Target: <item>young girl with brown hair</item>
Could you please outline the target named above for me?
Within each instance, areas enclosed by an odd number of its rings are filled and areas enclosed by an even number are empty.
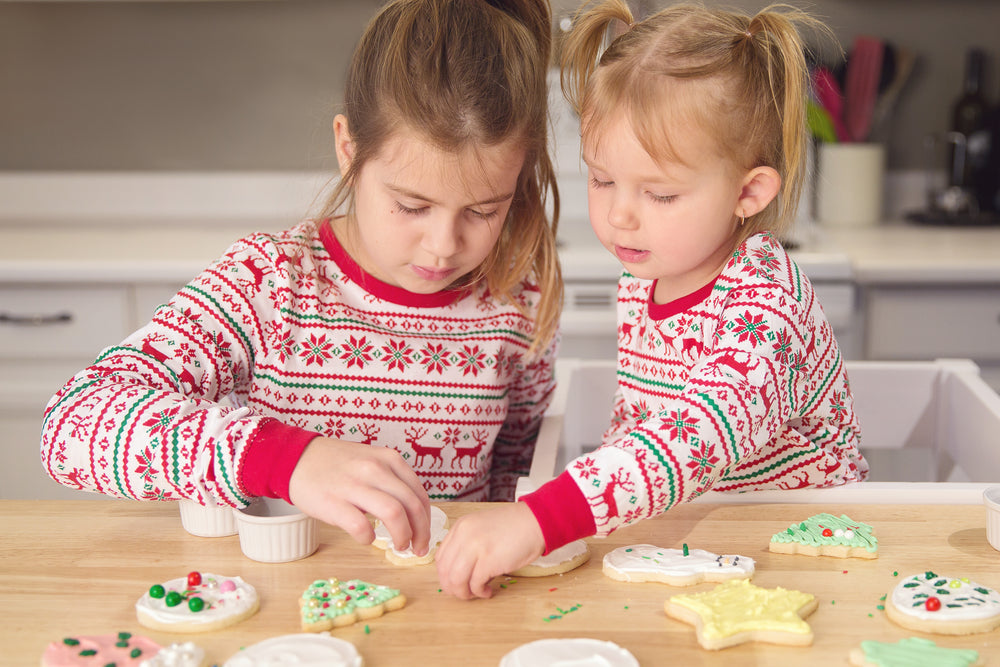
[[[547,147],[547,74],[551,45],[550,10],[545,0],[395,0],[381,9],[368,26],[350,64],[343,112],[332,123],[341,178],[321,216],[278,234],[255,234],[240,241],[154,314],[153,320],[71,379],[47,407],[42,432],[42,463],[52,477],[66,485],[121,497],[159,500],[192,499],[206,505],[244,506],[259,496],[282,498],[366,543],[374,537],[366,512],[384,521],[396,545],[409,545],[420,555],[428,550],[430,499],[511,500],[516,479],[528,470],[539,425],[554,385],[553,360],[562,289],[555,247],[555,220],[546,213],[546,198],[557,194]]]

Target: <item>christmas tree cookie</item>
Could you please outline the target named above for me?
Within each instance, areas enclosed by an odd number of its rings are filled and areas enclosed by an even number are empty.
[[[896,624],[911,630],[937,634],[962,635],[989,632],[1000,626],[1000,594],[996,591],[963,578],[944,577],[929,571],[903,579],[894,589],[886,605],[887,616]]]
[[[713,650],[721,649],[751,641],[799,646],[812,644],[813,636],[811,628],[803,619],[817,609],[818,603],[814,595],[781,588],[767,589],[755,586],[746,579],[726,581],[708,592],[672,596],[665,604],[666,615],[695,626],[697,639],[702,648]]]
[[[645,544],[616,548],[604,556],[603,571],[606,576],[615,580],[631,582],[659,582],[674,586],[687,586],[705,581],[718,582],[736,578],[746,579],[754,575],[755,561],[748,557],[736,555],[720,555],[700,549],[689,549],[686,544],[680,549],[667,549]]]
[[[850,664],[856,667],[913,667],[919,665],[938,667],[972,667],[982,664],[978,652],[970,649],[953,649],[938,647],[933,641],[923,638],[911,637],[895,643],[889,643],[870,640],[862,641],[860,647],[852,650],[849,656]]]
[[[305,632],[320,632],[352,624],[360,620],[366,620],[380,616],[387,611],[399,610],[406,605],[406,598],[397,590],[355,579],[344,581],[333,578],[314,581],[303,593],[300,600],[301,626]]]
[[[771,536],[769,547],[770,552],[789,554],[800,554],[812,556],[828,556],[842,558],[861,558],[872,559],[877,558],[878,541],[874,535],[872,526],[852,519],[845,515],[839,517],[826,513],[820,513]]]

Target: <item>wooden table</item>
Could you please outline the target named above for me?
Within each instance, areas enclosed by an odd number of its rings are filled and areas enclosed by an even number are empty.
[[[368,622],[336,630],[334,635],[355,643],[368,667],[411,665],[496,666],[503,655],[522,643],[543,638],[584,636],[613,641],[633,652],[642,665],[846,665],[848,651],[866,638],[892,642],[915,634],[894,626],[880,609],[882,599],[902,577],[930,570],[1000,589],[1000,553],[990,547],[985,536],[985,508],[978,506],[750,504],[696,504],[679,507],[658,518],[623,529],[605,540],[591,539],[592,561],[567,575],[536,579],[496,579],[497,594],[492,600],[462,601],[440,594],[434,566],[403,568],[390,565],[378,549],[357,544],[335,527],[321,526],[319,551],[305,560],[282,564],[255,563],[241,554],[238,537],[198,538],[183,531],[175,504],[106,500],[80,501],[6,501],[0,501],[0,665],[35,665],[48,642],[72,635],[129,632],[147,635],[162,644],[190,639],[206,649],[211,664],[223,662],[242,647],[272,636],[300,632],[296,599],[317,578],[357,578],[402,589],[409,601],[405,608]],[[820,607],[809,619],[816,641],[806,649],[752,643],[716,652],[701,650],[690,626],[665,616],[662,603],[672,594],[707,590],[711,583],[680,589],[658,584],[616,583],[601,573],[602,555],[614,548],[638,542],[680,549],[685,542],[692,548],[750,556],[758,562],[754,582],[759,586],[793,588],[817,595]],[[144,629],[135,619],[134,602],[151,584],[186,575],[192,569],[242,577],[257,588],[262,600],[259,613],[241,624],[213,633],[181,636]],[[773,554],[766,550],[770,535],[824,510],[872,524],[880,541],[880,557],[875,560],[821,558]],[[999,631],[962,638],[926,635],[942,646],[976,648],[993,665],[1000,654]],[[452,518],[479,509],[479,504],[442,504]]]

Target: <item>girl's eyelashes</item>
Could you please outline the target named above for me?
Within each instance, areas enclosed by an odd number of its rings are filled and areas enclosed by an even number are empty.
[[[677,198],[677,195],[658,195],[654,193],[650,192],[648,194],[650,198],[659,203],[669,203],[673,201]]]
[[[612,181],[607,181],[601,180],[594,176],[591,176],[590,179],[591,186],[597,189],[609,187],[615,183]]]
[[[485,220],[491,220],[499,216],[499,210],[495,209],[490,211],[481,211],[473,209],[469,209],[469,213],[474,217],[478,219]]]
[[[427,207],[419,207],[413,208],[405,206],[401,202],[397,201],[395,203],[395,212],[402,213],[408,215],[422,215],[428,212],[429,208]]]

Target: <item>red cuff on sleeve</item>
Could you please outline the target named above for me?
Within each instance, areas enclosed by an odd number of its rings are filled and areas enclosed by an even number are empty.
[[[306,446],[319,434],[273,420],[268,420],[262,423],[250,442],[244,455],[240,473],[243,488],[252,496],[278,498],[291,502],[289,495],[290,477]]]
[[[546,544],[546,554],[575,540],[591,536],[597,532],[590,504],[568,472],[564,472],[553,480],[545,484],[537,490],[524,496],[520,500],[526,503],[540,525]]]

